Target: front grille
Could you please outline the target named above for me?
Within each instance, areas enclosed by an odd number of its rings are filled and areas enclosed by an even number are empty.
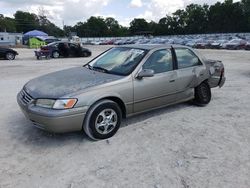
[[[33,99],[24,89],[20,92],[20,98],[22,102],[26,105],[30,103]]]

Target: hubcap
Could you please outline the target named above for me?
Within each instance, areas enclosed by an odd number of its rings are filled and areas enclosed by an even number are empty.
[[[14,59],[14,54],[10,53],[7,53],[7,59],[12,60]]]
[[[54,52],[53,55],[54,58],[58,58],[59,57],[59,53],[58,52]]]
[[[111,132],[116,127],[117,123],[117,113],[112,109],[105,109],[99,113],[96,119],[95,124],[96,131],[100,134],[107,134]]]

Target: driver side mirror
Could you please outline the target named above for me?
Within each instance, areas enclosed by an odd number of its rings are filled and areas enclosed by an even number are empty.
[[[154,70],[150,69],[144,69],[140,71],[137,76],[138,79],[142,79],[144,77],[153,77],[154,75]]]

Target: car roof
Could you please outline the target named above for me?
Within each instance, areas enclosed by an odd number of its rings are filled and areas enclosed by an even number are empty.
[[[167,44],[134,44],[130,45],[121,45],[120,47],[136,48],[141,49],[147,50],[151,50],[161,48],[172,48],[170,47],[177,48],[175,47],[189,48],[186,46],[181,45]]]

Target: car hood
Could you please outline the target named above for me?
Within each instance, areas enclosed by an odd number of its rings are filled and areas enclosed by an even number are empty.
[[[24,90],[35,99],[40,98],[59,98],[69,94],[72,94],[78,91],[95,86],[114,81],[122,78],[122,76],[113,75],[90,70],[84,67],[76,67],[52,73],[36,78],[30,81],[24,86]]]

